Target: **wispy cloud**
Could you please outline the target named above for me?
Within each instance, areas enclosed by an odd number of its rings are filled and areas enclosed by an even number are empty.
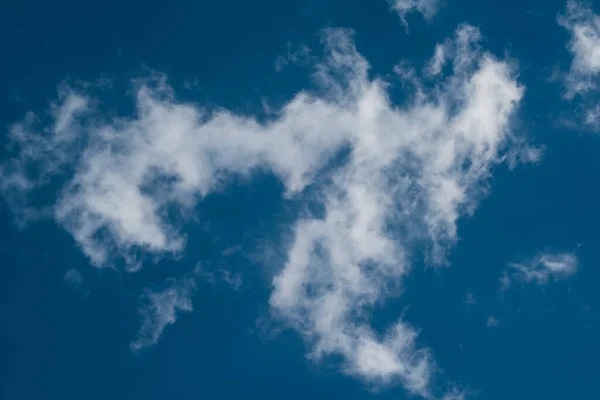
[[[499,322],[496,317],[495,317],[491,315],[487,317],[486,325],[487,327],[492,328],[497,327],[499,324]]]
[[[470,393],[466,391],[457,389],[453,389],[442,397],[442,400],[465,400]]]
[[[564,98],[571,101],[578,96],[582,102],[578,105],[576,115],[577,124],[579,128],[586,128],[596,131],[600,130],[600,112],[598,84],[600,77],[600,16],[594,13],[589,3],[581,1],[568,0],[565,12],[558,17],[558,23],[569,31],[570,37],[567,47],[573,58],[568,72],[564,77],[565,87]]]
[[[569,31],[571,37],[567,47],[572,54],[573,58],[569,71],[566,77],[566,91],[565,95],[569,100],[576,95],[585,93],[593,89],[596,89],[598,84],[597,79],[600,72],[600,17],[594,13],[592,9],[584,2],[569,0],[566,6],[566,11],[558,17],[558,23]]]
[[[473,293],[469,292],[470,293],[467,293],[465,297],[464,304],[468,306],[472,306],[476,304],[476,299]]]
[[[430,384],[436,367],[429,351],[416,345],[417,330],[401,319],[391,324],[385,333],[376,331],[369,323],[369,311],[398,292],[415,248],[425,249],[430,264],[444,264],[447,248],[457,242],[456,220],[475,211],[478,199],[484,195],[492,168],[529,149],[512,133],[510,121],[524,93],[513,66],[480,49],[478,29],[465,25],[435,53],[431,66],[447,62],[448,68],[433,67],[437,81],[426,90],[419,80],[432,78],[430,69],[413,77],[418,93],[401,107],[390,103],[387,82],[371,76],[368,63],[357,50],[350,30],[330,29],[323,32],[324,57],[314,68],[319,90],[299,92],[267,122],[221,109],[210,112],[196,105],[180,103],[163,76],[135,84],[135,115],[121,116],[100,112],[91,94],[71,89],[60,96],[50,127],[35,125],[36,113],[12,129],[15,158],[3,167],[2,177],[9,180],[25,199],[53,173],[66,181],[49,205],[55,219],[69,231],[93,264],[102,267],[118,256],[136,267],[144,254],[160,255],[184,250],[187,241],[179,226],[204,196],[222,188],[230,176],[247,177],[261,169],[275,174],[285,186],[287,199],[311,197],[322,203],[324,214],[304,217],[297,222],[283,267],[274,279],[270,304],[274,315],[304,336],[315,360],[330,355],[340,355],[346,372],[377,384],[402,384],[413,393],[431,397]],[[131,345],[136,350],[157,342],[164,327],[174,322],[178,312],[190,311],[194,281],[183,281],[163,291],[147,291],[140,338]],[[28,175],[29,163],[46,174],[41,177]]]
[[[243,284],[242,276],[238,273],[233,273],[228,268],[220,267],[215,270],[208,270],[204,269],[200,266],[198,270],[199,275],[211,285],[215,286],[219,283],[223,283],[227,285],[232,289],[236,291],[240,291]]]
[[[77,269],[71,268],[65,274],[63,278],[66,283],[73,289],[80,293],[84,298],[90,294],[90,290],[85,286],[84,279],[82,275]]]
[[[306,45],[302,44],[297,47],[293,50],[291,43],[287,43],[287,52],[277,57],[274,65],[277,72],[283,71],[287,66],[291,64],[302,65],[306,65],[310,63],[311,58],[310,49]]]
[[[525,283],[529,283],[546,284],[551,278],[557,280],[564,279],[572,275],[578,270],[579,264],[577,256],[573,253],[542,253],[537,255],[533,258],[520,263],[510,263],[501,280],[502,289],[505,290],[510,286],[513,280],[516,280]]]
[[[83,283],[83,278],[80,272],[75,269],[69,269],[63,278],[64,280],[74,287],[80,287]]]
[[[8,150],[19,154],[0,165],[0,189],[2,193],[17,214],[20,221],[24,224],[27,220],[45,216],[50,211],[43,208],[28,207],[27,195],[31,192],[46,185],[52,177],[63,172],[64,168],[71,162],[71,150],[82,137],[82,128],[78,122],[78,117],[82,116],[89,109],[88,99],[72,91],[69,87],[61,86],[56,101],[51,103],[48,111],[40,115],[29,112],[22,121],[11,126],[8,136]]]
[[[505,159],[502,155],[510,141],[509,118],[521,98],[523,89],[516,83],[511,66],[478,49],[479,31],[471,26],[461,26],[456,32],[450,57],[452,74],[445,77],[435,89],[416,96],[414,103],[398,108],[390,104],[385,91],[385,82],[368,79],[368,64],[357,51],[347,34],[336,32],[325,39],[330,53],[323,71],[346,71],[345,93],[343,107],[352,111],[342,115],[354,129],[350,137],[351,153],[331,178],[331,184],[322,189],[325,216],[300,220],[296,226],[296,237],[290,248],[284,269],[275,279],[271,305],[275,313],[303,333],[313,350],[311,355],[317,359],[332,354],[344,356],[346,372],[374,382],[385,384],[400,381],[411,392],[427,396],[434,368],[430,352],[416,347],[417,331],[400,319],[384,333],[376,332],[368,323],[368,310],[396,291],[410,266],[410,251],[416,240],[426,240],[430,245],[430,262],[443,262],[445,249],[456,241],[456,222],[460,215],[471,212],[483,191],[491,167]],[[341,88],[329,73],[322,79],[336,88]]]
[[[399,15],[404,25],[408,28],[408,24],[406,20],[407,15],[413,12],[417,12],[423,15],[424,19],[431,19],[437,12],[440,5],[440,0],[388,0],[391,5],[391,9]]]
[[[170,325],[176,322],[178,315],[183,312],[189,312],[193,311],[192,304],[192,296],[196,287],[193,277],[189,277],[178,281],[170,278],[168,287],[159,291],[147,290],[141,300],[142,304],[140,311],[143,321],[137,339],[130,344],[132,351],[138,351],[150,346],[157,344],[165,328]]]
[[[299,192],[309,183],[316,172],[348,138],[345,133],[351,128],[338,124],[351,122],[340,115],[349,112],[326,100],[300,93],[284,107],[278,119],[265,125],[258,123],[255,118],[235,115],[223,109],[211,113],[191,105],[178,103],[162,77],[139,85],[136,94],[136,114],[131,117],[107,117],[94,110],[83,113],[69,105],[75,102],[87,105],[89,100],[74,91],[59,97],[61,113],[56,115],[53,127],[34,131],[33,114],[13,127],[11,138],[18,152],[2,169],[3,194],[13,197],[18,193],[23,199],[40,185],[47,182],[48,176],[65,172],[63,167],[68,162],[71,175],[66,184],[57,194],[56,203],[50,205],[55,219],[71,233],[94,265],[101,266],[118,256],[135,266],[139,252],[165,253],[182,251],[187,241],[168,214],[168,208],[174,208],[180,216],[191,211],[199,199],[219,188],[224,177],[228,175],[248,176],[257,169],[270,168],[285,182],[290,194]],[[41,173],[32,177],[29,172],[32,167]],[[25,201],[13,202],[18,210]]]

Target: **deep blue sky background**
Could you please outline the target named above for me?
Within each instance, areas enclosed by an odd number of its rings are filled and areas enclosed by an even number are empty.
[[[447,378],[479,391],[479,399],[599,399],[600,391],[595,381],[600,374],[599,314],[600,210],[600,137],[567,129],[558,120],[573,109],[560,99],[560,83],[548,81],[554,67],[567,68],[566,34],[556,23],[556,14],[564,8],[564,1],[498,1],[450,0],[428,24],[419,15],[410,15],[408,35],[384,1],[348,0],[302,0],[294,2],[258,0],[219,2],[104,2],[92,5],[81,2],[4,2],[0,7],[0,123],[4,129],[30,109],[43,109],[55,95],[57,84],[66,79],[95,80],[103,76],[126,88],[131,76],[142,76],[150,68],[167,73],[180,98],[215,104],[246,113],[259,111],[263,97],[277,105],[308,84],[308,70],[293,65],[278,74],[273,67],[277,57],[286,51],[286,44],[316,46],[320,28],[339,26],[355,29],[358,50],[370,61],[375,74],[390,75],[394,64],[405,58],[424,62],[432,53],[435,43],[451,35],[461,21],[480,27],[485,47],[502,57],[505,51],[520,64],[520,80],[527,88],[519,117],[521,130],[535,143],[547,146],[542,163],[495,171],[489,196],[483,200],[474,216],[459,223],[460,241],[450,256],[451,269],[415,268],[406,286],[406,294],[375,315],[382,320],[394,319],[407,305],[406,319],[421,329],[421,341],[432,349]],[[272,177],[262,176],[249,185],[233,185],[228,192],[210,196],[198,209],[209,229],[189,226],[190,244],[182,260],[163,262],[145,269],[135,278],[115,270],[94,270],[66,233],[51,222],[37,223],[18,231],[6,203],[0,201],[0,396],[4,399],[206,399],[405,398],[401,387],[374,393],[359,382],[323,365],[315,366],[304,359],[305,347],[293,331],[270,336],[267,306],[271,272],[236,253],[224,259],[221,251],[236,244],[251,250],[259,237],[279,236],[296,211],[281,203],[279,185]],[[159,344],[140,355],[131,354],[128,346],[140,326],[137,295],[142,288],[191,271],[199,261],[210,268],[225,265],[244,277],[242,290],[200,282],[193,313],[182,315],[176,324],[167,328]],[[542,287],[518,285],[501,296],[498,281],[506,264],[546,249],[577,250],[582,269],[571,279]],[[82,287],[73,287],[62,278],[73,267],[84,277]],[[490,314],[500,321],[497,328],[485,327]],[[113,99],[124,110],[131,106],[128,98]],[[467,293],[473,293],[476,303],[470,306],[464,304]],[[191,90],[183,90],[184,82],[198,82]]]

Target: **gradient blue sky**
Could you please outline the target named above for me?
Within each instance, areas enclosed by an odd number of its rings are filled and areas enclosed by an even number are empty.
[[[600,192],[596,183],[600,180],[600,4],[560,0],[483,1],[465,0],[301,0],[294,2],[260,0],[252,2],[104,2],[95,6],[78,2],[14,2],[0,5],[0,118],[3,144],[0,153],[0,387],[2,399],[343,399],[598,399],[600,296],[594,286],[600,277]]]

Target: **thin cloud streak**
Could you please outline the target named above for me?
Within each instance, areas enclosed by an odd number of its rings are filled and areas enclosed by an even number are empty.
[[[513,263],[509,264],[501,280],[502,290],[508,289],[514,280],[524,283],[533,283],[541,285],[548,283],[550,279],[559,280],[565,279],[576,273],[579,268],[579,262],[577,256],[573,253],[540,253],[531,259],[518,263]]]

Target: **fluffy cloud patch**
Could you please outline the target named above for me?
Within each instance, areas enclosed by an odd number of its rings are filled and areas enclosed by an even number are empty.
[[[570,32],[570,40],[568,44],[568,49],[573,54],[573,59],[566,80],[566,91],[565,95],[569,100],[578,94],[582,94],[597,88],[597,78],[600,71],[600,17],[593,12],[591,8],[580,2],[568,0],[565,13],[559,16],[558,23]]]
[[[189,212],[201,198],[218,187],[228,174],[247,175],[259,168],[271,169],[285,182],[290,194],[300,191],[309,183],[316,172],[340,146],[352,128],[341,124],[352,122],[339,116],[348,112],[325,100],[300,93],[283,108],[278,119],[263,126],[255,118],[235,115],[223,109],[210,113],[191,105],[177,103],[171,89],[162,81],[140,86],[135,94],[136,114],[132,117],[106,117],[91,109],[84,113],[72,104],[89,104],[91,100],[74,91],[61,95],[53,126],[35,131],[33,114],[11,129],[12,145],[20,149],[17,156],[4,165],[2,172],[4,193],[11,198],[18,193],[23,198],[53,175],[64,173],[68,163],[71,175],[52,207],[54,218],[70,232],[94,265],[101,266],[109,262],[109,255],[124,257],[130,265],[137,265],[136,255],[141,251],[161,253],[182,251],[186,239],[172,222],[167,210],[174,207],[179,214]]]
[[[521,282],[528,283],[546,284],[551,278],[557,280],[564,279],[572,275],[578,270],[579,264],[577,256],[573,253],[543,253],[535,256],[534,258],[521,263],[510,263],[502,279],[502,288],[507,289],[513,280],[517,280]]]
[[[559,24],[569,31],[570,37],[567,47],[573,57],[569,70],[565,78],[565,99],[570,100],[579,97],[582,101],[578,114],[578,118],[581,122],[581,126],[596,131],[600,130],[600,109],[598,85],[600,76],[600,16],[594,13],[587,3],[568,0],[566,10],[558,19]]]
[[[71,89],[64,91],[50,114],[51,124],[40,126],[41,117],[33,113],[12,128],[11,139],[17,153],[2,168],[4,194],[26,198],[57,175],[66,182],[49,204],[49,213],[68,230],[94,265],[102,266],[119,256],[135,269],[144,254],[180,253],[187,244],[178,221],[190,215],[201,198],[223,187],[231,175],[247,177],[259,169],[273,173],[284,183],[288,200],[308,196],[322,204],[322,214],[303,216],[295,225],[285,264],[274,278],[270,304],[274,315],[305,337],[313,359],[340,355],[346,372],[376,384],[403,384],[410,392],[429,397],[435,368],[431,352],[417,343],[418,331],[403,320],[394,321],[384,332],[376,331],[369,322],[369,311],[399,292],[413,258],[424,252],[431,264],[444,264],[446,249],[457,241],[456,220],[475,211],[478,199],[485,194],[492,168],[505,161],[528,158],[519,155],[531,153],[511,131],[510,121],[525,91],[516,80],[513,66],[480,49],[478,29],[461,25],[453,38],[439,45],[427,69],[411,78],[417,90],[411,100],[399,107],[389,102],[387,82],[371,76],[367,60],[357,51],[349,30],[331,29],[323,32],[324,59],[315,65],[314,75],[320,90],[298,93],[267,122],[221,109],[211,112],[198,106],[179,102],[163,78],[135,86],[135,115],[117,116],[99,111],[91,95]],[[191,311],[190,297],[195,286],[190,281],[158,292],[148,292],[140,338],[131,345],[136,350],[155,343],[165,327],[174,322],[177,312]],[[411,2],[418,11],[430,12],[426,2]]]
[[[351,112],[343,115],[354,128],[349,139],[351,152],[347,159],[331,176],[331,184],[321,189],[326,213],[323,217],[303,219],[297,223],[295,240],[289,249],[287,264],[275,279],[271,305],[276,313],[286,319],[312,343],[314,358],[335,354],[344,355],[346,371],[371,381],[384,384],[399,381],[411,392],[426,396],[434,369],[430,352],[416,347],[417,332],[402,320],[392,324],[386,332],[376,332],[369,325],[367,311],[395,292],[410,268],[411,250],[415,241],[424,240],[430,244],[431,262],[444,262],[444,249],[456,241],[456,222],[460,215],[471,212],[483,190],[491,168],[503,160],[507,145],[510,141],[509,118],[522,96],[523,90],[517,83],[509,65],[480,50],[477,44],[480,36],[477,28],[462,26],[448,45],[452,73],[429,93],[421,92],[414,103],[399,108],[389,103],[385,82],[368,79],[367,64],[346,37],[329,46],[332,61],[340,60],[348,72],[344,107]]]

